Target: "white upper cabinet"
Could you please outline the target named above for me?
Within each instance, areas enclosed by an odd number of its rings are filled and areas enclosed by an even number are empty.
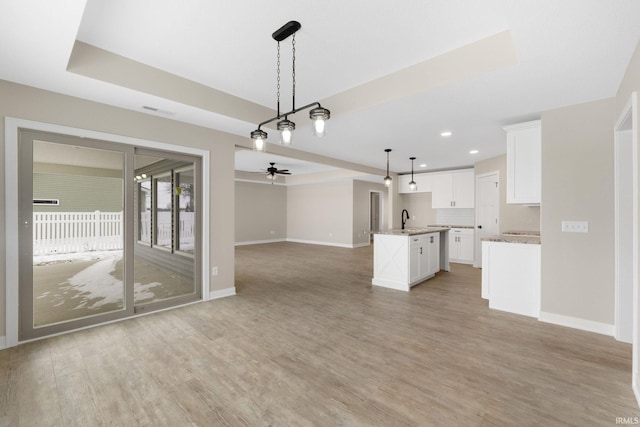
[[[432,192],[432,186],[431,184],[432,178],[431,174],[421,173],[423,174],[414,174],[414,181],[416,182],[417,186],[415,190],[411,190],[409,187],[409,183],[411,180],[411,174],[398,176],[398,192],[401,194],[405,193],[422,192]]]
[[[541,120],[532,121],[503,127],[507,137],[507,204],[522,204],[535,205],[540,204],[541,198]]]
[[[432,174],[432,208],[474,208],[474,169],[446,172]]]

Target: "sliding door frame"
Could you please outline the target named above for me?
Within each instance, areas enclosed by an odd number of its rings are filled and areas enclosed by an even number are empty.
[[[18,159],[18,141],[20,129],[26,129],[104,141],[136,147],[193,155],[201,158],[201,224],[202,230],[209,230],[209,201],[210,175],[209,171],[210,159],[210,151],[131,137],[15,118],[5,116],[5,190],[6,270],[5,279],[6,293],[5,298],[6,318],[4,343],[0,342],[0,347],[11,347],[30,340],[19,341],[19,254],[17,250],[19,243],[19,235],[18,231],[19,221]],[[198,302],[210,299],[209,288],[210,283],[208,274],[209,268],[209,236],[206,232],[201,234],[200,246],[201,260],[200,276],[201,280],[201,298]],[[127,318],[136,317],[141,313]],[[106,323],[122,319],[115,319]],[[136,239],[130,239],[133,243]]]

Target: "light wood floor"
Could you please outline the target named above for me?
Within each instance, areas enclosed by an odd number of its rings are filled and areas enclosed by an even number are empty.
[[[372,248],[346,249],[286,243],[237,247],[237,295],[28,344],[0,352],[0,426],[63,425],[166,426],[267,425],[292,426],[305,425],[335,426],[472,425],[616,425],[616,417],[640,417],[631,389],[631,345],[616,342],[613,338],[546,324],[524,317],[490,310],[480,296],[480,270],[454,263],[452,271],[413,288],[410,293],[371,287]]]

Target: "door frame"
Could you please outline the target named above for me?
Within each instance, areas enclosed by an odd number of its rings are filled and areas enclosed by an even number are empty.
[[[479,207],[480,203],[479,190],[478,192],[480,179],[495,175],[498,183],[497,217],[498,221],[498,231],[500,226],[500,188],[501,190],[500,181],[500,174],[499,170],[479,174],[475,176],[475,195],[476,193],[475,202],[475,236],[474,240],[475,250],[473,267],[478,268],[482,267],[481,261],[482,245],[480,235],[477,231],[477,228],[479,220]]]
[[[632,217],[631,221],[632,235],[632,296],[633,323],[632,332],[632,388],[639,406],[640,404],[640,336],[639,313],[640,299],[638,270],[639,256],[640,250],[639,245],[640,239],[638,225],[638,117],[637,92],[632,92],[614,127],[614,158],[616,162],[614,167],[615,187],[615,268],[615,337],[619,336],[618,325],[620,308],[619,304],[623,303],[621,296],[618,274],[619,262],[618,252],[619,248],[618,234],[619,228],[624,226],[618,222],[618,171],[617,156],[620,143],[619,139],[627,120],[631,118],[632,168]]]
[[[202,161],[202,230],[209,230],[210,218],[209,209],[210,177],[210,151],[131,137],[28,120],[9,117],[5,117],[5,222],[6,238],[5,242],[6,258],[5,284],[6,288],[5,303],[6,326],[4,343],[0,342],[0,348],[11,347],[32,340],[19,341],[19,312],[18,308],[19,300],[19,285],[18,281],[19,273],[19,253],[15,250],[19,243],[19,238],[17,226],[19,219],[18,205],[19,201],[18,186],[18,141],[20,128],[105,141],[143,148],[148,148],[188,154],[201,157]],[[201,266],[201,285],[202,297],[200,301],[210,300],[209,263],[209,233],[202,233],[201,246],[202,259]],[[128,318],[136,317],[148,313],[141,313]],[[93,327],[92,325],[77,330]]]
[[[633,115],[634,111],[632,101],[625,108],[614,126],[614,172],[615,228],[615,277],[615,331],[614,335],[617,340],[632,343],[633,339],[633,331],[628,331],[628,325],[623,324],[623,314],[629,311],[629,303],[633,311],[633,298],[628,297],[629,291],[633,292],[633,283],[638,281],[638,274],[637,263],[632,260],[637,259],[637,247],[638,243],[637,230],[638,203],[637,186],[637,142],[634,137]],[[632,211],[630,220],[621,223],[621,210],[629,206],[624,204],[624,197],[628,197],[628,193],[622,194],[622,179],[631,181],[631,192],[632,196],[631,205]],[[622,242],[622,237],[627,234],[631,229],[631,239],[632,251],[630,263],[623,260],[621,254],[628,251],[628,246]],[[622,283],[621,277],[624,272],[631,273],[631,289],[627,288],[628,284]],[[631,172],[631,176],[621,176],[625,173]],[[620,163],[621,158],[625,159],[625,164]],[[628,139],[627,131],[632,138]],[[623,138],[625,143],[623,147]]]

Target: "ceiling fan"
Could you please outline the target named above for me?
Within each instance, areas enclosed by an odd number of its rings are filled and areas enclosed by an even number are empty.
[[[279,170],[279,169],[275,167],[275,162],[270,162],[270,167],[266,169],[267,177],[268,179],[275,180],[277,174],[278,175],[291,175],[291,171],[290,173],[289,170],[285,169]]]

